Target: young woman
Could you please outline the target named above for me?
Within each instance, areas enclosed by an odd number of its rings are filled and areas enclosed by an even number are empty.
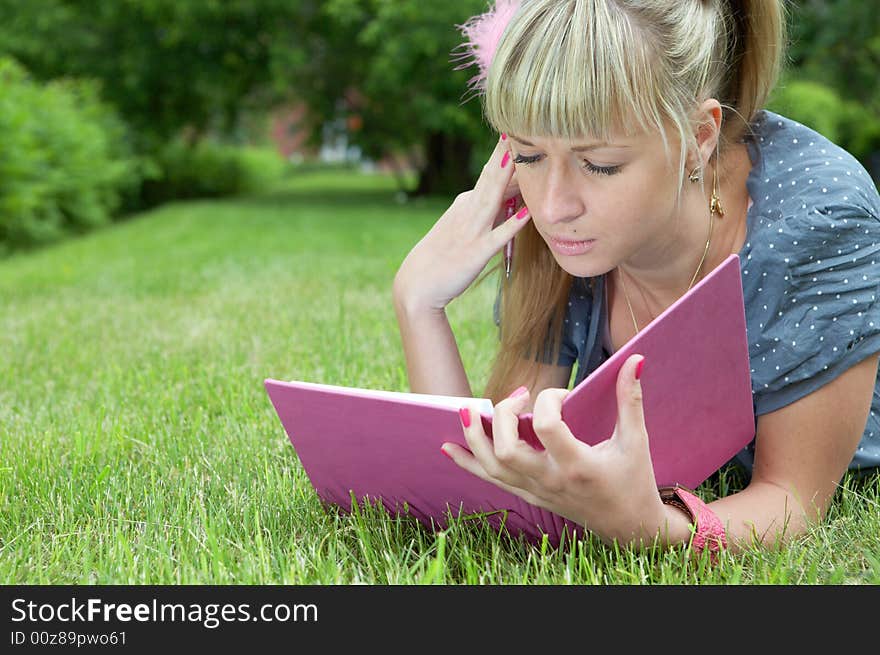
[[[474,188],[461,194],[402,262],[394,283],[394,298],[412,392],[473,396],[445,311],[515,234],[516,242],[511,275],[495,308],[502,341],[484,396],[496,402],[492,441],[484,434],[475,406],[461,409],[467,449],[446,443],[442,451],[469,472],[572,520],[606,540],[630,543],[690,543],[695,549],[747,546],[756,540],[769,546],[799,535],[823,517],[846,468],[871,471],[880,466],[880,386],[877,375],[880,346],[880,196],[866,171],[850,154],[806,126],[762,108],[779,76],[786,36],[783,0],[527,0],[500,3],[463,27],[482,73],[474,79],[482,94],[486,119],[501,135]],[[740,255],[756,424],[755,441],[735,459],[751,473],[747,488],[707,504],[685,488],[658,491],[649,455],[639,377],[652,363],[635,354],[620,368],[617,387],[618,423],[608,439],[593,448],[576,439],[560,416],[576,361],[575,385],[732,253]],[[533,410],[534,428],[546,449],[539,452],[517,438],[515,415]],[[509,219],[504,211],[510,199],[521,209]]]

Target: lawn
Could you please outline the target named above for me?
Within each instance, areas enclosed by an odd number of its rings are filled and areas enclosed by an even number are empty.
[[[389,290],[399,263],[446,208],[450,198],[399,203],[390,177],[326,171],[301,174],[272,194],[229,200],[170,204],[80,238],[0,261],[0,583],[7,584],[422,584],[613,584],[688,583],[783,584],[880,583],[880,482],[857,484],[847,478],[825,523],[785,549],[726,556],[717,568],[686,561],[681,550],[633,552],[587,540],[552,549],[513,542],[475,521],[453,522],[446,531],[434,533],[405,517],[392,517],[373,507],[349,516],[325,511],[312,489],[262,387],[265,377],[407,391],[406,372]],[[447,310],[475,392],[484,387],[498,338],[492,317],[494,277],[455,301]]]

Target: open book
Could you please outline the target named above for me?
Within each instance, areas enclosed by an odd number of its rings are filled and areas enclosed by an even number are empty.
[[[489,514],[492,525],[535,541],[546,535],[556,545],[566,530],[570,537],[583,531],[580,527],[464,471],[439,451],[442,443],[449,441],[467,447],[457,410],[468,400],[480,405],[483,428],[491,438],[493,405],[490,400],[365,389],[308,382],[267,379],[264,384],[281,422],[314,488],[323,501],[351,511],[353,498],[381,502],[390,512],[407,512],[429,527],[444,528],[450,515]],[[645,418],[657,485],[680,484],[695,488],[751,441],[755,432],[743,298],[738,255],[733,254],[569,392],[562,404],[562,419],[579,439],[592,445],[611,437],[617,419],[616,378],[621,365],[631,354],[643,354],[648,361],[641,378]],[[532,428],[530,412],[519,416],[519,436],[537,449],[543,448]]]

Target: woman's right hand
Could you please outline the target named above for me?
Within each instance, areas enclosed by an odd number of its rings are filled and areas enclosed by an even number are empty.
[[[442,310],[474,281],[489,261],[527,223],[530,216],[526,208],[519,209],[521,199],[507,140],[499,139],[474,188],[459,195],[426,235],[414,246],[399,268],[394,281],[394,292],[396,300],[427,309]],[[516,198],[518,214],[507,218],[507,201]]]

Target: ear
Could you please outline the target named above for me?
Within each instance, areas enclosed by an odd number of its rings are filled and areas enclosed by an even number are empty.
[[[698,152],[689,163],[689,170],[696,166],[706,167],[717,147],[722,123],[722,110],[719,101],[714,98],[709,98],[702,103],[695,113],[695,117],[697,128],[695,135]]]

